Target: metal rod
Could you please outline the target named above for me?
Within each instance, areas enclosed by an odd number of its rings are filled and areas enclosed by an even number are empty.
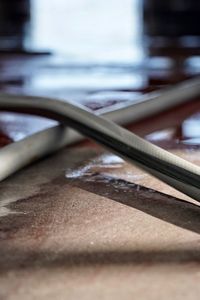
[[[186,161],[152,144],[137,136],[129,131],[102,117],[97,116],[84,109],[62,101],[45,98],[21,96],[14,95],[2,94],[0,97],[0,110],[20,112],[43,116],[56,120],[77,130],[83,134],[108,148],[115,153],[135,164],[149,173],[180,191],[199,201],[200,201],[200,167]]]
[[[66,146],[83,139],[84,137],[76,131],[61,125],[59,125],[47,129],[27,137],[22,140],[12,143],[0,149],[0,161],[5,163],[0,163],[0,181],[5,179],[17,171],[31,163],[48,155],[53,153]],[[123,125],[140,120],[141,119],[160,112],[173,107],[183,102],[190,101],[196,96],[200,94],[200,78],[196,78],[161,90],[157,92],[153,92],[143,95],[136,100],[129,102],[122,103],[98,110],[97,113],[104,116],[108,119]],[[129,94],[131,100],[131,91]]]

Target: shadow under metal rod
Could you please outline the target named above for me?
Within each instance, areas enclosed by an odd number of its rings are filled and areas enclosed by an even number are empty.
[[[59,100],[52,100],[47,98],[20,96],[4,94],[0,94],[0,110],[7,111],[11,111],[43,116],[46,117],[51,118],[71,127],[108,148],[125,159],[130,161],[159,179],[170,185],[180,191],[188,195],[196,200],[200,201],[200,167],[186,161],[152,144],[137,136],[129,131],[102,117],[97,116],[90,112],[80,107],[77,107],[69,103],[63,102]]]

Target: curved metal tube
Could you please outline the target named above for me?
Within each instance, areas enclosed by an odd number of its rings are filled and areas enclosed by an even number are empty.
[[[69,103],[63,102],[59,100],[52,100],[48,98],[32,97],[3,94],[0,97],[0,110],[9,111],[21,112],[48,117],[70,126],[90,138],[103,145],[124,158],[132,162],[149,173],[180,191],[199,201],[200,201],[200,167],[194,165],[152,144],[137,136],[129,131],[102,117],[97,116],[86,110],[80,107],[77,107]]]

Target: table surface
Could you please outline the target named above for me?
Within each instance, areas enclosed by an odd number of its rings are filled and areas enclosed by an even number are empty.
[[[135,298],[144,299],[199,299],[200,288],[199,284],[200,274],[200,212],[198,203],[171,188],[91,142],[86,141],[78,145],[64,149],[56,154],[22,170],[0,184],[0,299],[131,299]],[[171,110],[130,125],[129,129],[143,137],[200,166],[200,130],[200,103],[198,98]],[[20,92],[30,94],[55,95],[58,90],[55,85],[51,90],[32,79],[45,67],[46,59],[2,55],[1,60],[2,71],[0,78],[1,91]],[[45,119],[1,113],[0,118],[1,137],[0,142],[2,146],[24,137],[45,127],[52,126],[52,122]],[[97,110],[103,101],[105,107],[121,100],[123,88],[114,89],[105,95],[105,89],[81,91],[77,94],[59,86],[60,97],[74,97],[75,101],[80,101]],[[187,73],[177,77],[168,71],[163,73],[150,71],[146,81],[147,72],[141,73],[144,78],[125,92],[142,93],[156,89],[168,83],[179,81],[187,77]],[[40,67],[38,72],[28,73],[34,64]],[[16,62],[17,72],[13,67]]]

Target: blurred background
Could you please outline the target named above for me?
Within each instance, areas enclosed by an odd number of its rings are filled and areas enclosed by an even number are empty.
[[[88,0],[0,0],[0,52],[26,55],[30,54],[43,56],[43,66],[49,67],[48,72],[37,72],[37,78],[32,78],[36,85],[53,85],[62,87],[63,83],[65,87],[82,89],[113,88],[124,89],[144,85],[146,80],[161,83],[172,69],[176,71],[176,76],[172,76],[170,81],[181,79],[185,76],[190,76],[199,72],[200,62],[199,58],[200,52],[199,47],[200,45],[198,19],[200,15],[200,2],[193,0],[170,0],[166,1],[152,0],[104,0],[98,1]],[[57,68],[57,76],[52,78],[50,68]],[[47,62],[48,54],[51,55],[51,61]],[[46,65],[44,58],[46,54]],[[71,72],[69,77],[67,71]],[[92,77],[88,78],[89,73]],[[35,71],[34,67],[31,72]]]
[[[53,53],[65,55],[66,62],[71,63],[130,63],[137,59],[141,55],[134,43],[138,44],[141,34],[141,28],[139,11],[140,1],[136,0],[126,0],[122,1],[116,0],[101,1],[83,0],[8,0],[1,0],[1,49],[17,49],[36,50],[41,51],[45,49]]]

